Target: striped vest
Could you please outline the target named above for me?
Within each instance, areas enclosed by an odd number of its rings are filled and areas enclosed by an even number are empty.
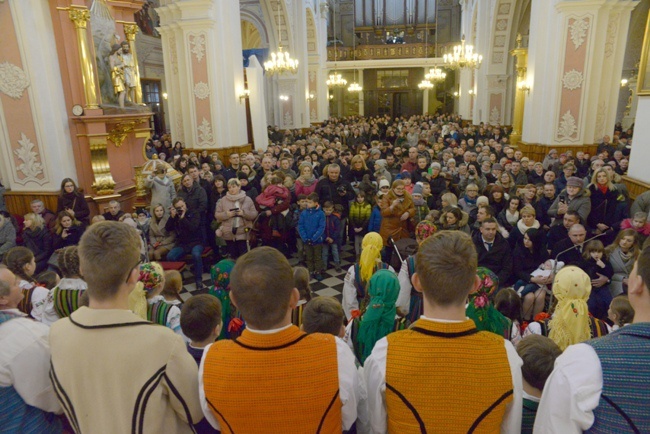
[[[54,308],[59,318],[66,318],[80,307],[79,301],[84,292],[83,290],[69,289],[61,289],[57,286],[52,291],[52,293]]]
[[[147,320],[160,325],[167,326],[167,321],[168,315],[173,305],[167,303],[163,301],[158,301],[158,302],[147,305]]]
[[[522,408],[522,425],[521,434],[533,434],[533,429],[537,411],[538,410],[539,402],[533,401],[529,399],[524,398]]]
[[[30,316],[31,318],[31,313],[33,308],[32,301],[32,296],[34,291],[36,287],[35,284],[28,289],[21,289],[23,294],[23,298],[20,302],[17,307],[20,311]]]
[[[341,401],[339,397],[337,350],[334,336],[317,333],[307,335],[294,326],[272,334],[261,334],[245,330],[237,340],[221,340],[212,345],[204,357],[203,383],[207,404],[220,425],[222,433],[310,433],[342,433]]]
[[[492,433],[499,432],[506,408],[513,398],[512,376],[503,338],[492,333],[479,331],[471,320],[455,323],[441,323],[422,319],[415,322],[410,329],[389,334],[386,365],[386,392],[387,424],[389,433],[403,434],[433,432],[456,433]]]
[[[13,386],[7,387],[0,387],[0,432],[9,434],[30,433],[58,433],[62,431],[61,423],[54,414],[48,413],[27,404],[17,392]],[[21,317],[12,313],[7,313],[0,311],[0,324],[13,319]]]
[[[592,433],[650,433],[650,396],[647,391],[650,386],[650,323],[640,323],[626,326],[601,339],[597,339],[586,342],[596,351],[601,364],[603,376],[603,387],[598,407],[594,410],[595,422],[587,432]]]

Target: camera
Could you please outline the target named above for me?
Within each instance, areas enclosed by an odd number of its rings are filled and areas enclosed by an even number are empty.
[[[337,186],[337,191],[339,194],[343,194],[347,193],[346,186],[342,185],[341,184],[338,188]]]
[[[183,209],[179,207],[176,207],[175,209],[178,214],[179,212],[179,214],[183,212]]]

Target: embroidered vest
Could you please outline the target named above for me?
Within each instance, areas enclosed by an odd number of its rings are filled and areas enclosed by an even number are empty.
[[[163,301],[160,301],[155,303],[149,304],[147,306],[147,320],[167,327],[167,321],[168,315],[173,305],[171,305]]]
[[[52,295],[54,304],[54,308],[59,318],[63,318],[67,317],[72,313],[77,310],[80,306],[79,302],[81,297],[84,292],[83,290],[61,289],[57,286],[52,291]]]
[[[386,367],[386,400],[388,432],[403,434],[431,432],[458,433],[492,433],[499,432],[506,407],[512,400],[513,390],[512,377],[503,338],[488,332],[479,332],[471,320],[458,323],[439,323],[422,319],[415,322],[409,329],[387,335],[388,345]]]
[[[62,431],[61,424],[59,420],[52,414],[43,411],[27,404],[17,392],[13,386],[7,387],[0,387],[0,427],[0,431],[7,434],[32,433],[57,433]],[[21,317],[13,313],[8,313],[0,311],[0,324],[15,318]]]
[[[409,313],[407,317],[410,323],[414,323],[416,321],[422,316],[423,312],[423,293],[416,291],[414,287],[411,287]],[[406,259],[407,271],[408,269],[409,282],[415,271],[415,256],[410,256]]]
[[[603,376],[603,387],[599,404],[594,411],[595,421],[587,433],[650,433],[650,396],[647,391],[650,386],[650,323],[645,323],[628,325],[616,331],[601,339],[591,340],[586,343],[596,351],[601,364]]]
[[[537,411],[538,410],[539,402],[537,402],[524,398],[522,408],[522,425],[521,434],[533,434],[533,429]]]
[[[592,338],[596,338],[601,337],[607,335],[609,331],[606,324],[602,321],[592,317],[589,317],[590,324],[589,325]],[[541,334],[544,336],[548,336],[550,332],[549,325],[550,319],[546,319],[538,322],[541,328]]]
[[[355,278],[354,283],[357,293],[357,297],[359,304],[359,309],[361,313],[365,312],[365,308],[369,300],[369,297],[367,293],[366,288],[368,282],[363,282],[360,275],[360,267],[358,263],[355,263],[354,268],[355,274]],[[383,262],[379,262],[375,267],[373,274],[377,271],[383,269],[388,269],[389,265]]]
[[[219,341],[212,345],[205,356],[203,376],[204,389],[208,406],[220,424],[222,433],[341,433],[342,427],[336,342],[334,336],[317,333],[307,335],[294,326],[270,335],[256,333],[246,330],[235,341],[227,340]]]
[[[20,311],[26,314],[31,316],[31,312],[33,308],[32,301],[32,296],[34,291],[36,287],[35,284],[28,289],[21,289],[23,294],[23,298],[20,302],[17,307]]]

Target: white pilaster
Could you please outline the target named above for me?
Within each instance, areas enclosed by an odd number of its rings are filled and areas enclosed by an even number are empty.
[[[249,66],[246,70],[248,89],[250,93],[249,102],[251,120],[253,132],[253,137],[255,145],[255,149],[260,150],[266,150],[268,146],[267,125],[264,83],[264,71],[256,56],[249,56]],[[242,105],[246,103],[242,100],[241,102]]]

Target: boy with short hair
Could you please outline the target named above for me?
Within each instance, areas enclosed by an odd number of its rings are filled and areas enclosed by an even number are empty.
[[[414,288],[423,294],[423,316],[408,329],[392,333],[376,342],[371,355],[365,360],[364,369],[368,393],[368,409],[373,432],[405,433],[418,432],[494,432],[511,433],[520,431],[522,397],[521,360],[510,342],[495,334],[477,330],[474,322],[466,317],[465,308],[468,295],[480,287],[481,281],[477,275],[477,254],[469,235],[459,231],[441,231],[425,240],[420,246],[416,258],[416,270],[411,279]]]
[[[521,340],[517,345],[516,349],[523,362],[522,371],[523,387],[522,423],[521,434],[532,434],[537,411],[544,387],[547,379],[553,370],[556,358],[562,354],[562,352],[556,343],[549,338],[544,336],[532,334]]]
[[[425,220],[430,210],[424,198],[424,188],[422,182],[417,182],[413,188],[412,197],[415,208],[415,213],[413,216],[413,222],[416,227],[422,220]]]
[[[305,258],[308,269],[313,278],[319,281],[323,279],[321,272],[323,271],[322,256],[322,245],[324,240],[325,224],[325,215],[322,209],[320,209],[318,202],[318,194],[312,193],[306,198],[306,209],[302,211],[299,218],[298,227],[299,234],[302,241],[305,254]]]
[[[204,414],[214,428],[236,433],[341,432],[350,429],[357,417],[357,408],[359,383],[352,353],[343,341],[331,335],[316,333],[308,335],[291,323],[291,314],[300,299],[300,293],[294,286],[293,271],[285,256],[271,247],[258,247],[240,257],[231,273],[230,296],[248,326],[236,341],[222,340],[207,347],[199,371],[199,383]],[[300,411],[290,411],[299,405]]]
[[[222,308],[220,300],[216,297],[206,294],[199,294],[191,297],[184,304],[181,311],[180,323],[183,334],[191,340],[187,345],[187,349],[199,366],[205,347],[215,342],[221,332],[222,324]]]
[[[328,201],[323,204],[323,209],[326,219],[324,237],[324,241],[322,251],[324,269],[328,269],[329,259],[329,253],[331,250],[336,272],[341,272],[339,252],[339,246],[341,243],[341,218],[335,212],[335,207],[333,203]]]
[[[308,302],[303,311],[303,317],[302,330],[309,334],[312,333],[325,333],[340,337],[343,337],[345,333],[345,315],[341,303],[333,297],[322,296],[315,298]]]

